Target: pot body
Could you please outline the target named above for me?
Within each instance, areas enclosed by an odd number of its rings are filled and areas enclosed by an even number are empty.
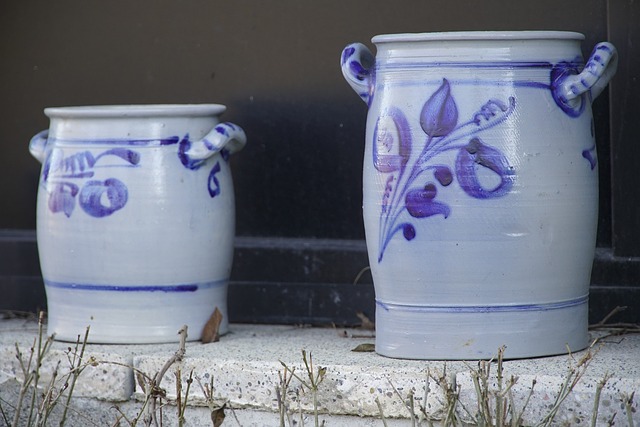
[[[595,51],[598,79],[582,78],[587,70],[580,54],[580,34],[560,32],[486,33],[403,34],[374,37],[378,52],[375,60],[363,45],[348,45],[343,54],[343,73],[369,106],[364,165],[363,208],[366,238],[376,295],[376,352],[389,357],[424,359],[473,359],[493,357],[503,345],[507,359],[573,352],[588,346],[588,294],[597,227],[597,164],[591,102],[615,70],[615,48],[604,42]]]
[[[244,133],[235,125],[218,123],[224,106],[206,105],[110,106],[49,108],[44,111],[50,118],[50,129],[33,138],[30,147],[32,154],[43,162],[37,201],[37,239],[48,304],[48,329],[57,339],[75,341],[90,326],[89,341],[104,343],[148,343],[178,341],[178,330],[184,325],[189,326],[189,340],[199,339],[204,325],[217,307],[223,313],[222,334],[228,330],[226,298],[233,253],[234,227],[234,193],[228,161],[230,153],[244,145]]]

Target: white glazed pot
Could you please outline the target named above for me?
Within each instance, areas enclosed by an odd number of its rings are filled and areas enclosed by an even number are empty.
[[[383,35],[374,37],[378,55],[374,57],[362,43],[345,47],[341,61],[344,77],[368,105],[363,185],[363,208],[367,244],[376,294],[376,352],[391,357],[425,359],[472,359],[492,357],[505,344],[505,357],[515,358],[557,354],[583,349],[588,343],[588,291],[595,244],[597,220],[597,164],[591,104],[615,72],[618,54],[610,43],[598,43],[585,66],[581,56],[581,34],[566,32],[467,32]]]
[[[33,137],[29,150],[42,164],[37,203],[37,239],[48,304],[48,330],[61,340],[75,340],[90,326],[89,341],[101,343],[149,343],[177,341],[180,327],[188,324],[190,341],[199,339],[204,325],[217,307],[223,316],[220,334],[228,330],[227,289],[232,260],[235,222],[233,186],[228,161],[230,155],[243,147],[246,141],[244,132],[234,124],[218,122],[225,109],[222,105],[205,104],[201,105],[151,105],[48,108],[44,112],[50,119],[50,129]]]

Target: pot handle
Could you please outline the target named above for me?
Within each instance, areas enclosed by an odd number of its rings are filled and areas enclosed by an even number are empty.
[[[202,139],[188,143],[189,145],[183,153],[184,157],[182,161],[191,164],[206,159],[219,152],[224,148],[231,154],[240,151],[246,144],[246,133],[238,126],[229,122],[225,122],[217,125],[206,135]]]
[[[29,145],[29,150],[31,155],[35,158],[41,163],[43,163],[45,159],[45,153],[48,140],[49,130],[43,130],[31,138]]]
[[[370,50],[364,45],[360,43],[352,43],[345,47],[342,52],[341,59],[341,67],[343,75],[347,82],[358,95],[368,104],[373,93],[372,78],[372,72],[375,61],[374,57]]]
[[[611,44],[607,42],[601,42],[595,46],[582,72],[579,74],[566,77],[558,88],[560,92],[559,95],[568,101],[575,99],[589,90],[593,101],[603,90],[607,85],[617,70],[618,60],[617,49]]]

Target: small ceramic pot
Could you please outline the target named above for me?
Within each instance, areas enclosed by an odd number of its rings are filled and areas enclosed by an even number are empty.
[[[583,349],[588,343],[587,324],[589,280],[595,247],[597,219],[597,161],[591,104],[615,72],[618,54],[610,43],[598,43],[585,66],[581,53],[581,33],[545,32],[467,32],[383,35],[372,38],[378,49],[375,58],[363,44],[348,45],[342,53],[341,68],[348,83],[368,105],[363,185],[363,207],[367,244],[376,293],[376,351],[385,356],[422,359],[472,359],[492,357],[505,344],[505,357],[514,358],[556,354]]]
[[[75,340],[90,326],[89,341],[99,343],[151,343],[177,341],[179,328],[185,324],[189,326],[189,339],[198,340],[205,324],[217,307],[223,316],[220,334],[228,330],[227,289],[233,254],[234,228],[234,194],[228,156],[244,147],[246,140],[244,132],[232,123],[218,123],[225,106],[212,105],[150,105],[47,108],[44,113],[50,118],[50,129],[35,136],[30,143],[30,151],[42,164],[37,203],[37,239],[48,304],[48,330],[61,340]]]

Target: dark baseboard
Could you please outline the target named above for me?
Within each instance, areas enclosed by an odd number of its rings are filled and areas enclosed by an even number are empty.
[[[235,256],[229,295],[230,322],[255,323],[343,325],[355,325],[361,322],[361,313],[373,321],[375,313],[374,291],[364,242],[348,240],[298,239],[241,237],[236,240]],[[46,298],[40,274],[35,231],[0,231],[0,310],[35,312],[46,307]],[[618,314],[612,322],[640,323],[640,258],[621,258],[613,256],[609,249],[598,248],[594,262],[590,299],[590,323],[597,323],[617,306],[627,306],[626,310]]]

